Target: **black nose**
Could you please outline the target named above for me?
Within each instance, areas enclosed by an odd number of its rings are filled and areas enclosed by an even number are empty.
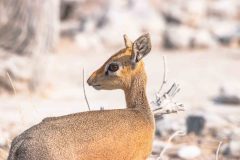
[[[87,81],[87,82],[90,87],[93,83],[93,79],[92,76],[90,76]]]

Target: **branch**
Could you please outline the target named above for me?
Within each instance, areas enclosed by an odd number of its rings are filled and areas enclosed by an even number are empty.
[[[187,134],[183,131],[179,130],[179,131],[174,132],[169,138],[166,145],[161,152],[158,158],[156,159],[158,160],[162,160],[163,158],[163,156],[166,151],[169,147],[171,142],[173,139],[174,138],[177,136],[183,136]]]
[[[216,152],[216,160],[219,160],[219,151],[221,147],[222,143],[222,141],[220,141]]]
[[[83,88],[85,100],[87,104],[89,110],[90,112],[90,106],[86,95],[85,84],[84,71],[84,67],[83,70]]]
[[[163,87],[167,82],[166,77],[167,73],[166,69],[167,71],[166,66],[166,60],[164,55],[163,58],[163,66],[164,70],[163,77],[162,84],[158,92],[159,95],[160,93],[161,92]]]
[[[169,90],[162,95],[163,96],[156,95],[156,100],[152,102],[155,106],[158,106],[153,110],[154,114],[154,115],[159,116],[166,114],[177,113],[180,111],[184,111],[184,105],[182,104],[177,103],[173,101],[174,96],[180,91],[180,88],[178,84],[174,83]]]
[[[16,89],[13,84],[13,82],[9,73],[7,71],[6,74],[8,78],[10,83],[15,96],[17,95]]]
[[[180,111],[184,111],[184,107],[183,104],[175,103],[177,102],[173,101],[174,96],[180,91],[180,88],[178,84],[174,83],[169,90],[161,95],[161,90],[162,92],[163,86],[167,83],[166,76],[167,72],[166,71],[166,60],[164,56],[163,57],[164,69],[163,80],[159,90],[155,95],[155,100],[151,103],[154,104],[156,106],[154,110],[153,111],[155,116],[163,116],[161,115],[167,114],[176,113]]]

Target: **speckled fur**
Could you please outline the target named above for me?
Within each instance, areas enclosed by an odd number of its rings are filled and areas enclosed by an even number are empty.
[[[27,130],[13,140],[8,160],[142,160],[146,159],[151,152],[152,144],[154,133],[154,119],[146,97],[146,75],[144,69],[144,65],[142,61],[138,62],[134,68],[132,65],[130,59],[132,52],[131,42],[127,39],[125,39],[126,48],[121,50],[110,58],[103,66],[92,74],[88,81],[89,85],[100,84],[102,85],[94,88],[99,89],[120,89],[124,90],[126,99],[127,107],[126,109],[122,109],[95,111],[84,112],[58,117],[52,117],[44,119],[43,121]],[[121,69],[113,77],[107,77],[105,73],[106,64],[107,65],[113,61],[122,63]]]

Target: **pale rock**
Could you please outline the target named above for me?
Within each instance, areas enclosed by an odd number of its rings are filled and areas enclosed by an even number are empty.
[[[232,140],[230,143],[223,146],[223,154],[226,155],[231,155],[235,157],[239,157],[240,155],[240,141],[239,139],[237,140]]]
[[[237,139],[240,140],[240,128],[238,127],[234,128],[234,130],[232,132],[231,138],[233,139]]]
[[[121,38],[115,38],[113,41],[113,37],[116,37],[123,36],[123,34],[127,34],[130,39],[134,40],[135,36],[137,38],[141,33],[141,27],[139,23],[133,15],[129,13],[131,11],[125,10],[120,10],[122,11],[114,10],[110,10],[108,15],[108,19],[109,23],[104,27],[98,31],[99,35],[100,35],[101,39],[105,45],[107,45],[115,47],[117,46],[118,47],[123,45],[123,39]]]
[[[169,136],[170,133],[174,131],[185,130],[186,130],[185,126],[185,122],[184,119],[181,119],[176,121],[175,117],[164,117],[163,119],[159,120],[156,121],[156,132],[160,134],[160,136],[167,137],[165,136]]]
[[[163,14],[166,20],[169,24],[181,24],[193,26],[197,26],[202,23],[201,22],[202,20],[205,16],[207,8],[206,5],[206,0],[200,0],[202,1],[194,0],[187,0],[183,2],[181,1],[173,1],[163,2],[160,4],[158,5],[161,5],[160,10]]]
[[[150,33],[154,40],[152,45],[158,45],[162,43],[162,39],[161,39],[163,31],[165,27],[165,23],[163,19],[160,14],[159,14],[154,10],[152,10],[150,5],[148,1],[139,0],[136,4],[133,0],[134,5],[130,8],[124,7],[120,7],[113,2],[110,3],[111,7],[110,7],[107,15],[106,16],[108,22],[104,27],[99,30],[99,34],[104,43],[110,46],[118,46],[122,45],[122,39],[111,39],[114,37],[118,37],[124,35],[122,34],[127,34],[132,41],[134,40],[140,35],[144,33]],[[145,21],[147,20],[148,22]]]
[[[204,29],[199,29],[201,30],[197,30],[194,35],[193,42],[193,47],[196,48],[210,48],[218,46],[217,42],[215,40],[211,34],[210,33],[210,32]]]
[[[0,57],[0,89],[4,91],[7,91],[12,92],[13,90],[13,88],[7,74],[9,74],[11,79],[14,83],[14,86],[16,90],[24,90],[29,89],[28,85],[32,82],[33,79],[34,69],[38,67],[40,68],[43,67],[39,64],[37,63],[33,63],[35,62],[33,58],[21,56],[19,56],[8,52],[3,54]]]
[[[177,154],[178,154],[179,157],[183,159],[188,160],[194,159],[200,156],[201,154],[201,150],[198,146],[192,145],[187,145],[189,146],[184,146],[179,149]]]
[[[227,120],[220,116],[216,114],[209,114],[205,117],[206,119],[206,127],[208,128],[212,128],[221,129],[223,125],[224,126],[228,126],[229,124],[229,122]]]
[[[3,146],[7,145],[10,139],[10,137],[9,133],[4,131],[0,131],[0,136],[1,134],[0,139],[0,147]]]
[[[75,35],[75,39],[76,43],[80,48],[81,50],[86,51],[90,50],[94,50],[98,51],[102,49],[102,45],[99,37],[98,34],[92,32],[88,33],[84,32],[82,32]]]
[[[237,15],[239,11],[238,10],[238,6],[236,5],[238,0],[233,0],[229,1],[225,0],[218,0],[216,1],[209,1],[209,2],[207,6],[208,8],[208,12],[210,16],[214,16],[224,18],[235,18]]]
[[[184,24],[186,24],[192,26],[199,26],[202,22],[206,15],[207,7],[206,0],[200,0],[202,1],[196,0],[187,0],[186,3],[182,3],[183,7],[182,8],[186,14],[185,19],[183,19]]]
[[[11,56],[10,58],[5,61],[5,63],[6,71],[11,75],[12,75],[15,80],[19,80],[23,81],[26,80],[26,81],[31,79],[32,75],[31,63],[31,59],[25,57],[15,56]]]
[[[181,8],[179,3],[169,3],[171,4],[164,2],[166,3],[161,4],[161,9],[160,9],[163,14],[163,15],[165,19],[168,24],[182,24],[186,16],[186,14],[184,14],[184,12]]]
[[[186,12],[196,15],[201,16],[205,15],[205,13],[207,9],[207,1],[205,0],[200,0],[202,1],[196,0],[187,0],[185,5],[186,5]]]
[[[164,35],[164,43],[165,48],[176,49],[185,49],[190,47],[194,37],[194,32],[192,28],[186,26],[180,25],[182,26],[172,25],[167,28]]]
[[[160,153],[162,150],[166,145],[167,144],[163,142],[158,139],[154,139],[153,144],[152,152],[155,154],[160,154]]]
[[[207,23],[208,23],[208,29],[213,35],[216,39],[216,40],[220,42],[221,44],[226,45],[230,44],[239,33],[239,31],[240,23],[236,21],[232,21],[213,19],[209,19]]]

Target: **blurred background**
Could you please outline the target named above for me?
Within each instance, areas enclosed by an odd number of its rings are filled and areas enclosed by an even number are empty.
[[[148,159],[156,159],[166,145],[167,149],[164,155],[164,159],[179,159],[210,160],[214,159],[220,142],[222,142],[219,152],[219,159],[226,160],[240,160],[240,154],[240,6],[240,0],[111,0],[50,0],[46,1],[38,0],[0,0],[0,7],[0,155],[0,159],[5,160],[12,138],[31,126],[39,122],[44,118],[50,116],[58,116],[76,112],[88,111],[83,92],[83,83],[93,71],[99,67],[113,54],[124,47],[123,34],[127,34],[132,41],[144,33],[150,33],[153,47],[151,52],[145,59],[146,68],[148,76],[148,97],[150,102],[155,101],[155,95],[162,83],[164,69],[163,54],[166,60],[166,71],[167,85],[162,89],[163,93],[175,82],[181,85],[181,92],[175,97],[176,101],[184,104],[186,111],[175,114],[166,115],[162,118],[156,119],[156,133],[152,156]],[[125,103],[123,92],[119,91],[96,91],[85,84],[88,99],[90,104],[91,110],[125,108]],[[170,143],[166,142],[172,134],[180,130],[187,131],[186,136],[176,136]],[[83,78],[83,67],[85,74]]]

